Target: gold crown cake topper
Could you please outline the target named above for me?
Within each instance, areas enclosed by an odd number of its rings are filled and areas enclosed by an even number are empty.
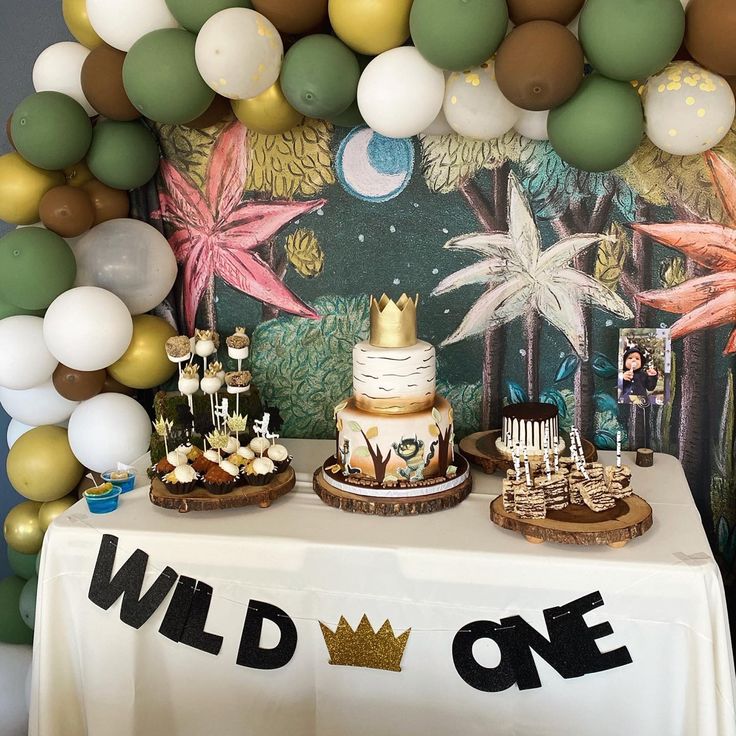
[[[407,347],[416,344],[417,340],[416,315],[416,309],[418,302],[418,293],[414,299],[403,293],[396,303],[384,293],[377,301],[372,295],[370,301],[370,344],[377,347]]]
[[[342,615],[334,632],[321,621],[320,625],[325,642],[330,655],[330,664],[335,665],[352,666],[400,672],[402,657],[412,629],[408,629],[398,637],[394,634],[390,621],[386,620],[379,630],[375,632],[366,614],[363,614],[358,627],[354,630]]]

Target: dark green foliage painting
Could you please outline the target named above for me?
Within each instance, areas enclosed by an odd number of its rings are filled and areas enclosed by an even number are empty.
[[[364,127],[345,129],[310,120],[286,134],[271,136],[252,133],[234,121],[201,132],[161,125],[159,131],[166,159],[159,183],[159,203],[150,216],[162,224],[182,267],[175,297],[168,307],[184,329],[209,326],[224,334],[243,324],[252,336],[251,370],[265,403],[279,408],[285,437],[331,437],[333,406],[351,392],[351,350],[368,333],[368,295],[420,294],[419,334],[437,346],[440,391],[454,404],[458,437],[483,428],[499,427],[502,404],[537,399],[556,404],[565,430],[574,424],[601,449],[614,449],[618,430],[632,449],[648,440],[654,449],[680,457],[707,529],[730,571],[736,555],[736,490],[734,454],[734,356],[736,346],[736,136],[733,130],[712,153],[685,158],[668,155],[645,142],[626,166],[604,174],[585,174],[563,163],[548,144],[511,134],[486,143],[450,136],[389,140]],[[672,327],[673,357],[672,403],[644,410],[616,404],[618,330],[623,327]]]

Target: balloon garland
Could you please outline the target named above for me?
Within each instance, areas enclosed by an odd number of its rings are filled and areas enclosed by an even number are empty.
[[[0,157],[0,219],[19,227],[0,239],[0,403],[10,415],[8,469],[12,484],[28,499],[11,510],[2,525],[14,570],[28,577],[0,581],[0,614],[15,607],[14,630],[0,628],[0,641],[24,639],[23,621],[31,622],[34,593],[33,563],[49,523],[75,500],[72,492],[87,468],[101,472],[116,462],[131,463],[148,447],[150,427],[145,411],[129,394],[165,382],[176,369],[162,347],[173,331],[163,319],[145,314],[165,298],[176,279],[176,263],[166,240],[151,226],[129,218],[129,190],[148,184],[159,168],[159,147],[149,122],[208,128],[232,113],[251,130],[266,134],[283,134],[310,115],[347,127],[366,124],[385,137],[458,134],[481,140],[497,138],[512,130],[535,140],[547,140],[564,161],[586,171],[607,171],[626,163],[646,134],[655,145],[673,155],[698,155],[718,144],[733,125],[736,107],[732,85],[736,86],[736,4],[729,0],[360,0],[62,0],[63,17],[76,42],[57,42],[40,53],[31,73],[35,92],[20,103],[5,126],[13,151]]]

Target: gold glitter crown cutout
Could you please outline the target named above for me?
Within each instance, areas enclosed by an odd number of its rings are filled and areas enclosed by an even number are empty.
[[[329,663],[333,665],[352,666],[399,672],[402,658],[411,630],[407,629],[404,633],[397,637],[394,633],[390,621],[386,620],[376,633],[365,614],[361,618],[358,628],[354,630],[342,615],[334,632],[320,621],[320,626],[330,657]]]
[[[413,300],[404,293],[396,303],[384,293],[378,300],[371,296],[370,303],[370,344],[379,347],[405,347],[413,345],[417,342],[416,315],[416,309],[418,302],[418,293]]]

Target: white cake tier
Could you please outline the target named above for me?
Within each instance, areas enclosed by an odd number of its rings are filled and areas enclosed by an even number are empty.
[[[366,340],[355,345],[353,349],[353,391],[356,404],[359,408],[382,414],[408,414],[432,407],[435,396],[436,365],[435,348],[427,342],[419,341],[410,347],[390,348],[375,347]]]

